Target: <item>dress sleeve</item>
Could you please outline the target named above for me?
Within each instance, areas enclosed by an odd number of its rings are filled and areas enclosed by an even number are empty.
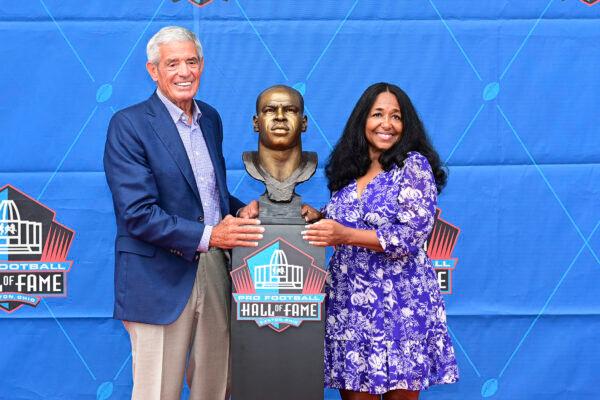
[[[393,257],[401,257],[409,255],[416,255],[423,246],[431,231],[433,226],[437,201],[437,189],[431,168],[427,159],[418,153],[413,153],[406,159],[398,181],[400,187],[398,196],[399,210],[396,218],[381,226],[375,232],[384,252]]]

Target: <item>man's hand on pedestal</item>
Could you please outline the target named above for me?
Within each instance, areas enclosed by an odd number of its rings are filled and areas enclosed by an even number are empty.
[[[323,215],[317,210],[311,206],[307,204],[303,204],[301,210],[301,214],[303,218],[304,218],[306,222],[311,223],[315,222],[323,218]]]
[[[258,241],[263,238],[264,227],[258,226],[261,222],[257,219],[245,218],[239,218],[227,215],[220,223],[213,227],[210,239],[209,246],[225,249],[230,249],[234,247],[254,247],[258,246]]]
[[[237,216],[243,218],[257,218],[259,215],[259,204],[257,200],[252,200],[249,204],[244,207],[240,208],[237,213]]]

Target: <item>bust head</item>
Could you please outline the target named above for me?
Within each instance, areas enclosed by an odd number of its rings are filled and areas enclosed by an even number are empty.
[[[254,131],[259,133],[259,153],[267,149],[273,151],[284,152],[288,150],[295,149],[301,150],[301,133],[306,131],[307,127],[307,119],[304,113],[304,104],[302,96],[298,91],[290,87],[283,85],[277,85],[268,88],[259,94],[256,103],[256,114],[253,118],[253,125]]]
[[[317,164],[317,158],[316,153],[302,152],[301,134],[307,130],[307,119],[304,113],[304,104],[302,96],[296,89],[283,85],[278,85],[267,88],[258,95],[256,103],[256,114],[253,118],[253,130],[258,133],[258,152],[243,152],[243,158],[247,172],[256,179],[265,183],[267,198],[273,202],[288,202],[299,201],[293,190],[297,184],[305,181],[313,175]]]

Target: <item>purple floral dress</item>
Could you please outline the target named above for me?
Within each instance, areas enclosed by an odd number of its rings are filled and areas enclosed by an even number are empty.
[[[426,158],[417,152],[409,152],[403,166],[396,166],[377,175],[364,189],[362,196],[358,198],[356,181],[335,192],[324,210],[327,217],[353,228],[375,230],[384,252],[376,252],[365,248],[343,245],[337,247],[330,261],[330,281],[326,289],[327,314],[325,348],[325,383],[327,387],[379,394],[396,389],[422,390],[434,384],[453,383],[459,378],[455,355],[447,329],[445,309],[434,270],[423,248],[433,226],[436,205],[437,191],[431,168]]]

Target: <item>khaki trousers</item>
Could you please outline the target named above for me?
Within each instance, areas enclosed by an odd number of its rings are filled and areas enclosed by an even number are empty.
[[[184,375],[190,390],[190,400],[221,400],[229,397],[230,339],[229,329],[231,285],[228,271],[226,267],[228,260],[225,252],[219,249],[211,249],[208,253],[201,253],[195,282],[188,303],[177,320],[168,325],[155,325],[124,321],[125,327],[130,336],[132,349],[133,385],[132,400],[180,400]]]

